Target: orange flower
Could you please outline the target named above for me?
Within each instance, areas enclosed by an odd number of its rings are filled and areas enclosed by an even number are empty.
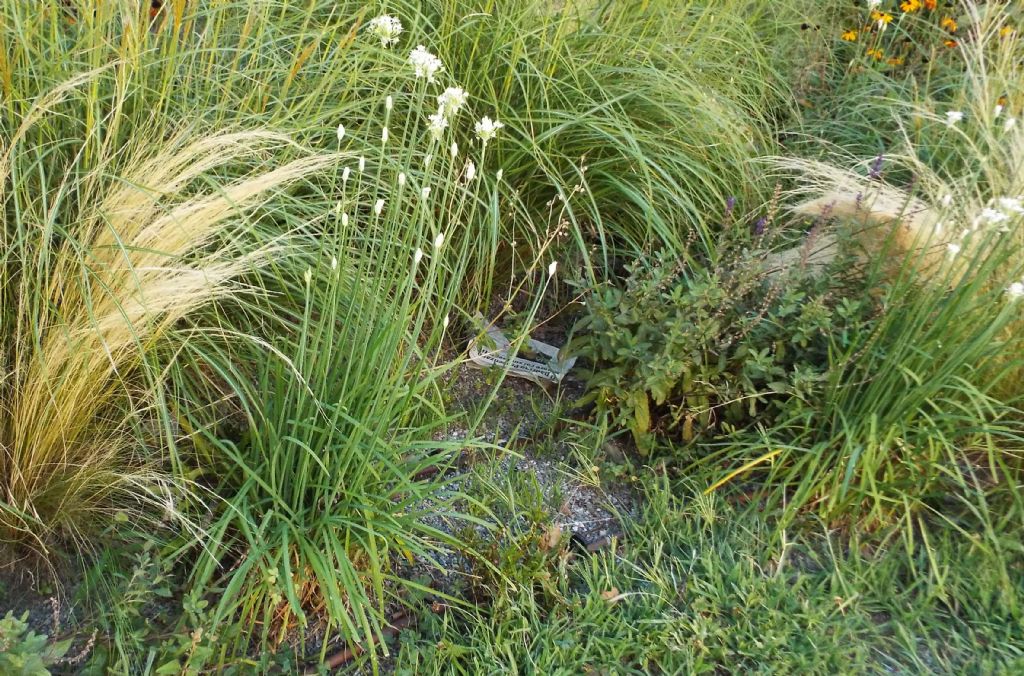
[[[858,38],[858,34],[857,30],[853,29],[848,29],[841,34],[841,40],[849,42],[856,42]]]
[[[866,50],[866,55],[872,57],[876,60],[880,60],[884,57],[884,53],[879,49],[874,48]]]
[[[900,66],[904,64],[904,57],[892,57],[887,60],[888,65],[896,66]]]
[[[940,22],[940,26],[948,30],[949,32],[954,33],[958,30],[958,24],[952,17],[946,16]]]
[[[903,12],[910,13],[915,12],[921,9],[922,5],[921,0],[904,0],[899,4],[900,8]]]
[[[927,10],[932,11],[936,9],[937,5],[937,0],[924,0],[924,5]]]
[[[944,45],[949,48],[955,48],[959,45],[958,44],[957,40],[953,39],[948,39],[944,41]]]
[[[1007,38],[1012,36],[1016,32],[1015,28],[1011,25],[1006,25],[1000,29],[999,33],[1002,38]]]

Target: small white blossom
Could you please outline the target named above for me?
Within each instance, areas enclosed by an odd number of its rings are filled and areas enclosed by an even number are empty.
[[[424,252],[421,248],[417,248],[414,252],[413,258],[413,262],[414,266],[418,266],[424,256]]]
[[[453,159],[458,156],[459,148],[457,142],[453,142],[451,145],[450,150],[451,156]]]
[[[1005,120],[1004,125],[1004,131],[1009,132],[1015,127],[1017,123],[1017,118],[1010,117]]]
[[[504,124],[496,120],[492,120],[485,115],[480,121],[475,124],[476,137],[486,144],[495,137],[500,129],[504,127]]]
[[[964,113],[960,111],[954,111],[948,111],[946,114],[946,121],[947,125],[952,126],[960,122],[964,119]]]
[[[878,7],[881,3],[881,0],[867,0],[867,4],[869,9],[874,9]]]
[[[387,143],[389,139],[389,131],[388,127],[383,127],[382,130],[381,135],[382,143]]]
[[[341,213],[342,205],[341,201],[335,204],[334,211],[336,215],[337,215]]]
[[[310,268],[306,268],[308,269],[304,272],[304,279],[307,285],[310,284],[312,276],[312,271]]]
[[[341,142],[345,136],[346,132],[345,128],[343,124],[339,124],[336,129],[336,133],[338,141]]]
[[[1006,221],[1010,218],[1006,214],[998,210],[990,208],[985,208],[979,216],[979,221],[990,224],[998,224]]]
[[[437,99],[439,107],[439,114],[445,117],[451,117],[457,114],[462,107],[467,103],[468,96],[464,89],[460,87],[448,87],[442,94],[438,95]]]
[[[1024,297],[1024,282],[1013,282],[1007,289],[1007,293],[1013,301]]]
[[[365,171],[366,161],[365,157],[361,156],[359,159],[358,165],[358,169],[360,173],[364,172]]]
[[[1005,211],[1018,213],[1019,214],[1024,213],[1024,205],[1021,198],[1001,198],[997,200],[1000,208]]]
[[[436,237],[433,244],[435,250],[439,250],[443,246],[445,239],[444,232],[440,232]]]
[[[471,182],[475,178],[476,174],[476,170],[475,163],[471,160],[467,163],[466,170],[466,181]]]
[[[446,314],[442,321],[442,325],[444,329],[447,329],[449,325],[450,321],[449,315]]]
[[[558,261],[552,261],[548,267],[548,274],[549,278],[553,278],[557,270],[558,265]]]
[[[349,216],[347,213],[343,213],[342,216],[342,225],[343,227],[347,227],[349,222]]]
[[[434,140],[438,141],[442,138],[444,131],[449,126],[449,121],[441,112],[428,116],[429,121],[428,130],[431,136]]]
[[[503,169],[499,168],[496,173],[496,179],[499,183],[502,180],[503,176]]]
[[[953,198],[951,194],[947,194],[942,198],[941,203],[943,207],[948,207],[951,205]]]
[[[399,187],[403,187],[405,185],[406,181],[406,175],[403,171],[398,174],[397,180]]]
[[[428,168],[431,163],[433,158],[433,154],[427,154],[424,158],[424,166]]]
[[[338,262],[336,257],[332,256],[331,262],[331,266],[332,270],[336,270],[338,266]]]
[[[959,244],[953,243],[947,243],[947,254],[952,258],[956,256],[960,253],[962,248]]]
[[[1001,104],[997,104],[994,109],[994,117],[998,118],[1002,113],[1004,110],[1004,106]]]
[[[381,40],[382,45],[386,47],[397,43],[399,39],[399,35],[404,31],[400,20],[396,17],[384,14],[372,19],[369,23],[369,31]]]
[[[385,100],[385,107],[387,112],[391,112],[393,108],[394,103],[392,95],[388,95]]]
[[[429,82],[434,82],[434,75],[443,69],[443,65],[439,58],[431,53],[422,45],[418,45],[410,54],[409,58],[409,62],[414,68],[416,78],[424,78]]]
[[[384,208],[385,204],[385,200],[382,198],[377,200],[374,206],[374,210],[375,214],[379,216],[382,212]]]
[[[431,188],[429,186],[427,187],[423,187],[421,191],[421,199],[425,200],[428,199],[431,192]]]

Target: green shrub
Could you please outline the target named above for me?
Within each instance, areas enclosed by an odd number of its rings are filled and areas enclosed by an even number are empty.
[[[658,439],[687,442],[712,438],[754,425],[768,425],[785,411],[816,400],[825,384],[831,336],[844,335],[861,320],[869,303],[837,295],[836,275],[844,261],[833,262],[829,269],[808,275],[807,261],[796,261],[797,269],[771,274],[766,253],[741,249],[734,233],[722,236],[718,261],[689,265],[662,252],[626,268],[630,274],[623,285],[603,284],[588,298],[586,315],[579,328],[585,334],[576,341],[581,354],[595,362],[596,370],[587,384],[599,414],[609,414],[618,424],[631,430],[640,451],[648,452]],[[812,232],[803,246],[809,258],[815,237]]]

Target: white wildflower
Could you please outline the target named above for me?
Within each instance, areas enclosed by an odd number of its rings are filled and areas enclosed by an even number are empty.
[[[449,315],[446,314],[442,321],[442,325],[444,329],[447,329],[450,323],[450,320]]]
[[[475,178],[476,174],[476,170],[475,163],[471,160],[467,163],[466,170],[466,181],[471,182]]]
[[[304,279],[306,284],[309,285],[311,281],[312,275],[312,271],[310,268],[306,268],[308,269],[304,272]]]
[[[496,173],[496,179],[499,183],[502,180],[503,176],[503,169],[499,168]]]
[[[449,117],[455,116],[459,111],[467,102],[468,96],[464,89],[460,87],[450,87],[437,97],[439,108],[439,112],[442,116]]]
[[[439,250],[443,246],[445,239],[444,232],[440,232],[436,237],[433,244],[435,250]]]
[[[336,270],[338,266],[338,261],[336,257],[332,256],[331,262],[331,266],[332,270]]]
[[[374,211],[377,216],[381,214],[384,208],[385,204],[385,200],[382,198],[377,200],[374,206]]]
[[[951,259],[956,256],[960,253],[962,249],[960,245],[956,243],[947,243],[947,253]]]
[[[946,121],[947,125],[952,126],[960,122],[964,119],[964,113],[960,111],[953,110],[946,113]]]
[[[1024,297],[1024,282],[1013,282],[1007,289],[1007,293],[1013,301]]]
[[[360,156],[358,164],[358,169],[360,173],[365,172],[366,160],[364,156]]]
[[[1000,208],[1005,211],[1010,212],[1014,212],[1019,214],[1024,213],[1024,205],[1021,198],[1011,198],[1005,197],[997,200]]]
[[[382,45],[386,47],[397,43],[399,39],[399,35],[404,31],[400,20],[396,17],[384,14],[374,18],[368,24],[370,32],[381,40]]]
[[[397,180],[399,187],[403,187],[405,185],[406,181],[406,175],[403,171],[398,174]]]
[[[431,192],[431,188],[429,187],[423,187],[420,194],[421,194],[421,199],[426,200],[428,199]]]
[[[444,131],[449,126],[449,121],[441,112],[428,116],[429,121],[428,130],[431,136],[434,140],[438,141],[442,138]]]
[[[343,183],[347,183],[349,179],[351,172],[351,168],[347,166],[343,168],[342,177]]]
[[[409,58],[409,62],[414,68],[416,78],[426,78],[428,82],[434,82],[434,75],[443,69],[443,65],[439,58],[431,53],[422,45],[418,45],[410,54]]]
[[[881,0],[867,0],[867,4],[869,9],[874,9],[878,7],[881,3]]]
[[[1006,221],[1010,218],[1006,214],[998,210],[990,208],[985,208],[979,216],[979,221],[984,223],[993,224],[998,224]]]
[[[381,135],[382,143],[386,144],[388,142],[389,138],[389,131],[388,127],[383,127],[382,130]]]
[[[1002,113],[1004,110],[1004,106],[1001,104],[997,104],[994,109],[994,117],[998,118]]]
[[[424,158],[424,165],[425,167],[429,167],[431,163],[433,158],[432,154],[427,154]]]
[[[424,252],[421,248],[417,248],[414,252],[413,258],[413,262],[414,266],[418,266],[424,256]]]
[[[391,112],[393,108],[394,103],[392,95],[388,95],[385,100],[385,108],[387,112]]]
[[[953,198],[951,194],[947,194],[942,198],[941,203],[944,208],[948,208],[951,205]]]
[[[458,156],[459,148],[457,142],[453,142],[451,145],[450,150],[451,156],[453,159]]]
[[[552,261],[548,267],[548,274],[549,278],[553,278],[557,270],[558,265],[558,261]]]
[[[1009,132],[1015,127],[1017,123],[1017,119],[1012,117],[1008,117],[1004,123],[1004,131]]]
[[[347,213],[343,213],[342,216],[341,222],[343,227],[347,227],[349,222],[349,216]]]
[[[339,124],[336,129],[336,133],[338,141],[341,142],[345,136],[346,132],[345,128],[343,124]]]
[[[499,130],[504,127],[504,124],[496,120],[493,120],[485,115],[475,126],[476,136],[485,144],[494,138]]]

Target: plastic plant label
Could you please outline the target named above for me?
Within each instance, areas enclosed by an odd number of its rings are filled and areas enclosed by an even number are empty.
[[[506,369],[509,375],[530,380],[539,384],[546,382],[559,383],[574,365],[577,357],[572,357],[564,361],[559,358],[559,348],[539,341],[527,338],[525,344],[529,349],[549,359],[545,362],[535,361],[516,356],[512,352],[512,347],[510,342],[499,328],[490,325],[483,334],[469,342],[469,356],[472,364],[482,368],[496,367]],[[482,316],[478,315],[477,320],[482,325],[486,324]]]

